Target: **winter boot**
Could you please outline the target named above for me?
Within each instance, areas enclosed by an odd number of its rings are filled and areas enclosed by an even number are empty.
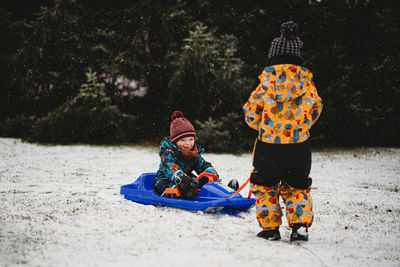
[[[235,179],[233,179],[226,185],[236,191],[239,189],[239,182]]]
[[[268,240],[274,241],[276,240],[280,240],[281,238],[280,234],[279,229],[274,229],[272,230],[264,230],[258,233],[257,236],[258,237],[264,238]]]
[[[303,241],[308,241],[308,231],[307,227],[303,224],[294,224],[292,228],[292,232],[290,237],[290,241],[302,240]]]

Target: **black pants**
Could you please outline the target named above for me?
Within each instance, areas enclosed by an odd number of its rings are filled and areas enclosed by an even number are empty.
[[[253,165],[256,171],[251,174],[250,181],[255,184],[261,185],[269,187],[276,185],[281,181],[286,181],[291,186],[298,189],[306,189],[311,185],[312,181],[309,177],[311,166],[311,154],[310,145],[308,140],[302,143],[294,144],[270,144],[257,140],[254,151],[253,160]]]

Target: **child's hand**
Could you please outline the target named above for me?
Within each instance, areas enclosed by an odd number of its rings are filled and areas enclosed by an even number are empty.
[[[201,176],[203,177],[200,177],[200,179],[198,179],[199,184],[199,188],[200,188],[209,182],[210,182],[209,177],[205,176]]]
[[[207,179],[207,182],[204,182],[205,183],[204,184],[209,182],[213,182],[217,181],[218,177],[217,175],[209,173],[204,172],[202,173],[196,178],[200,181],[199,182],[203,180],[204,181]]]
[[[196,195],[196,189],[197,189],[199,185],[199,181],[198,183],[197,179],[193,179],[189,177],[186,175],[181,175],[176,178],[176,183],[181,193],[183,199],[193,200]]]

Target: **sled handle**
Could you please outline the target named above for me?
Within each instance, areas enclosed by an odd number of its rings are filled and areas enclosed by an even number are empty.
[[[226,199],[227,200],[231,199],[232,198],[238,194],[249,182],[250,180],[250,176],[243,185],[242,183],[242,186],[239,187],[233,195]],[[250,193],[248,198],[250,198],[251,194]]]
[[[166,188],[165,190],[165,194],[174,194],[178,197],[182,196],[181,195],[180,192],[178,188]]]

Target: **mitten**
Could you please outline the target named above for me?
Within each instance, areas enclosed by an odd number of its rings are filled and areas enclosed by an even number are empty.
[[[202,187],[209,182],[209,177],[205,176],[204,176],[202,178],[201,176],[198,180],[199,186],[200,189]]]
[[[199,185],[199,181],[198,183],[197,179],[193,179],[189,177],[186,175],[181,175],[176,178],[176,183],[178,188],[179,188],[181,195],[183,199],[191,200],[195,199],[194,198],[197,194],[196,189],[197,189]]]
[[[199,181],[200,183],[200,180],[204,180],[203,181],[207,180],[206,184],[208,182],[215,182],[218,178],[218,176],[214,174],[204,172],[200,174],[197,178]]]

